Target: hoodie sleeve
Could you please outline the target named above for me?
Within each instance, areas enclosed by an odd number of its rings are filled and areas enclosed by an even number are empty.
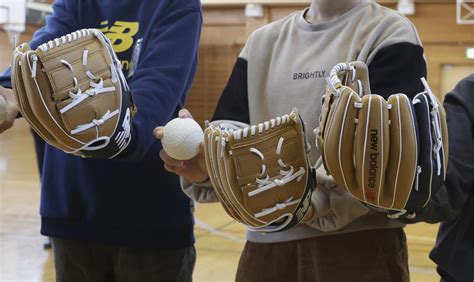
[[[197,64],[197,54],[202,22],[202,17],[199,2],[190,0],[188,5],[183,5],[182,1],[172,1],[163,18],[158,20],[143,47],[144,52],[141,56],[133,77],[129,83],[132,95],[138,111],[133,120],[132,135],[131,143],[126,150],[120,157],[127,160],[138,161],[146,157],[152,146],[158,142],[153,135],[153,129],[158,125],[166,124],[175,113],[182,105],[193,80]]]

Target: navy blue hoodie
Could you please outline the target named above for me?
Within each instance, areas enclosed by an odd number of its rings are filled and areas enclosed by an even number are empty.
[[[183,104],[194,76],[197,64],[197,53],[202,20],[200,0],[56,0],[53,6],[54,12],[46,21],[46,25],[35,33],[30,44],[32,48],[52,39],[83,28],[99,28],[109,37],[117,54],[123,65],[138,112],[133,120],[132,143],[119,160],[82,159],[46,145],[43,173],[40,214],[42,218],[41,234],[54,237],[92,241],[105,244],[143,246],[159,248],[177,248],[190,246],[194,242],[193,231],[193,221],[190,201],[180,190],[178,177],[165,171],[159,155],[161,144],[152,136],[154,127],[164,124],[173,117]],[[0,79],[0,84],[6,87],[12,86],[8,71]]]

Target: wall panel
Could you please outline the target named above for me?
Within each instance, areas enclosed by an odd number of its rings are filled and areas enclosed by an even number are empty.
[[[200,60],[197,75],[190,93],[187,106],[192,109],[199,122],[210,118],[216,103],[227,81],[236,58],[250,33],[257,28],[265,24],[282,18],[293,12],[308,6],[309,1],[301,0],[288,1],[284,0],[255,0],[251,1],[241,0],[203,0],[203,19],[204,23],[202,31],[201,46],[199,54]],[[474,66],[474,61],[466,58],[465,53],[467,47],[474,47],[474,25],[457,25],[455,19],[455,1],[417,0],[416,5],[416,15],[408,17],[414,23],[418,30],[424,46],[428,65],[428,78],[433,91],[441,96],[442,67],[446,65],[453,65]],[[264,4],[264,15],[260,18],[245,18],[245,4],[259,2]],[[7,66],[10,60],[11,50],[4,32],[0,32],[0,46],[4,51],[0,53],[0,65]],[[28,27],[28,33],[22,36],[22,42],[27,41],[38,27]],[[395,1],[379,1],[391,8],[395,8]]]

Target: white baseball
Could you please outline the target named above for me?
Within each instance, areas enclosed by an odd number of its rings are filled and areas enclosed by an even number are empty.
[[[0,125],[4,123],[7,117],[7,107],[6,102],[3,96],[0,96]]]
[[[164,151],[171,157],[178,160],[188,160],[193,158],[199,153],[200,145],[204,140],[204,135],[201,128],[197,122],[190,118],[175,118],[166,124],[163,130],[163,137],[161,140]]]

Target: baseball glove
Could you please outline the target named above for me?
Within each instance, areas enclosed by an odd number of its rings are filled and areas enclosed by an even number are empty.
[[[115,54],[109,41],[100,31],[93,29],[83,29],[50,41],[41,45],[34,52],[26,43],[19,46],[13,53],[12,72],[12,83],[21,113],[38,135],[51,145],[68,153],[84,157],[112,158],[116,156],[126,148],[130,142],[132,117],[136,110],[133,104],[127,83],[123,75],[120,62]]]
[[[309,163],[307,155],[309,148],[305,135],[303,122],[298,114],[294,112],[257,125],[250,126],[240,123],[225,121],[216,121],[211,123],[205,131],[205,158],[211,181],[224,209],[231,217],[244,224],[251,230],[264,233],[282,231],[290,228],[302,220],[310,205],[311,192],[314,184],[314,173]]]
[[[321,151],[323,163],[328,171],[334,178],[337,184],[345,186],[348,192],[371,208],[387,214],[392,218],[404,217],[413,218],[426,204],[445,179],[446,175],[448,148],[446,117],[444,110],[424,79],[421,79],[426,91],[418,94],[412,99],[403,94],[393,94],[386,101],[382,96],[371,94],[367,66],[361,62],[337,64],[331,71],[320,117],[320,126],[316,131],[318,147]]]

